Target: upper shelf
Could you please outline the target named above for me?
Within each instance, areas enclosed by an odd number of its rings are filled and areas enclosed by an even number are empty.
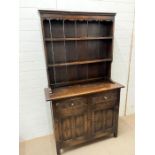
[[[80,37],[78,38],[45,38],[45,41],[72,41],[76,40],[74,41],[79,40],[102,40],[106,39],[104,40],[109,39],[113,39],[113,37]]]

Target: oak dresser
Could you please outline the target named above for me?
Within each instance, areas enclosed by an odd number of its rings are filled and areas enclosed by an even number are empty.
[[[118,123],[119,108],[120,94],[120,90],[123,86],[111,80],[111,66],[113,58],[114,25],[115,17],[115,13],[102,13],[80,12],[72,12],[56,11],[40,10],[44,47],[48,81],[48,88],[45,88],[45,92],[46,100],[50,102],[53,121],[54,132],[56,140],[57,155],[61,153],[60,149],[81,144],[99,138],[112,135],[117,137]]]

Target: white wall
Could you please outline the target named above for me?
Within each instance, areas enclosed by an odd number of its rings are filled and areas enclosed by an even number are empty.
[[[40,20],[39,16],[38,9],[63,10],[85,11],[106,12],[116,12],[115,38],[114,47],[114,60],[112,66],[112,79],[117,81],[126,86],[127,86],[128,76],[128,70],[130,50],[132,29],[133,28],[134,14],[134,0],[69,0],[20,0],[20,139],[21,141],[41,136],[48,134],[52,132],[52,127],[49,103],[46,103],[45,101],[43,89],[47,86],[47,80],[45,66],[44,54]],[[120,115],[123,115],[125,110],[126,88],[124,88],[121,94],[120,111]]]
[[[132,42],[131,53],[130,52],[131,56],[131,62],[129,68],[130,66],[129,71],[129,75],[128,90],[127,95],[126,110],[126,114],[130,114],[134,112],[135,110],[135,48],[134,35],[133,33],[133,38]]]

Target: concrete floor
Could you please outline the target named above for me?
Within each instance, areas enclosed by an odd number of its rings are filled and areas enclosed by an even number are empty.
[[[110,138],[99,140],[95,142],[72,149],[66,150],[62,152],[62,155],[134,155],[135,153],[135,136],[134,130],[135,128],[134,119],[135,119],[134,115],[129,115],[131,116],[121,117],[119,119],[119,124],[118,137],[116,138],[112,137]],[[46,136],[37,138],[32,140],[26,141],[20,143],[20,155],[56,155],[55,142],[52,134],[51,136]]]

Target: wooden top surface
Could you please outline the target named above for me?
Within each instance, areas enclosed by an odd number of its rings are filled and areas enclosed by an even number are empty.
[[[113,12],[86,12],[78,11],[80,12],[76,11],[64,11],[60,10],[62,11],[58,10],[38,10],[40,14],[64,14],[79,15],[84,15],[85,14],[90,15],[90,16],[95,14],[96,15],[109,15],[114,16],[117,14]]]
[[[51,19],[64,20],[81,20],[79,21],[87,20],[89,21],[94,20],[98,21],[107,20],[112,20],[110,21],[114,20],[114,18],[116,14],[117,13],[111,13],[95,12],[80,12],[64,11],[60,11],[44,10],[39,10],[40,14],[43,19],[47,19],[47,20]]]
[[[94,83],[85,84],[81,84],[70,86],[58,88],[53,89],[52,92],[50,93],[51,90],[49,88],[45,88],[45,92],[46,100],[49,101],[54,100],[58,100],[67,98],[77,96],[85,95],[93,93],[101,92],[105,91],[110,90],[121,88],[125,87],[124,86],[120,84],[113,82],[92,82]]]

